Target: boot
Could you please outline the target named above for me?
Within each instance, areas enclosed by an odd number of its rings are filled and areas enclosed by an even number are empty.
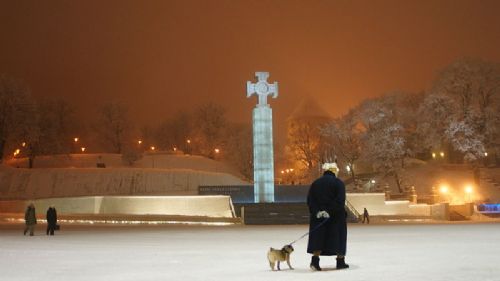
[[[344,269],[349,268],[349,265],[345,263],[345,258],[343,257],[337,257],[336,260],[337,261],[336,268],[339,269]]]
[[[312,256],[310,267],[313,271],[321,271],[321,269],[319,263],[319,257],[317,256]]]

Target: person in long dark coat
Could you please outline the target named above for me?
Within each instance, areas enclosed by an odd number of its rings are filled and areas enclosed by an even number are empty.
[[[24,234],[25,236],[29,229],[30,235],[30,236],[34,236],[34,230],[35,226],[37,223],[35,208],[34,204],[32,203],[30,203],[27,208],[25,212],[25,225]]]
[[[319,256],[337,256],[337,269],[341,269],[349,267],[345,262],[347,231],[345,204],[346,195],[344,183],[336,176],[339,170],[336,163],[325,163],[323,166],[324,172],[323,176],[315,180],[310,187],[307,198],[307,202],[310,213],[310,217],[309,238],[307,252],[313,254],[310,266],[313,270],[320,271]]]
[[[49,235],[54,235],[54,230],[56,229],[57,221],[57,214],[56,210],[54,206],[50,206],[47,211],[46,215],[47,223],[47,229],[46,234]]]

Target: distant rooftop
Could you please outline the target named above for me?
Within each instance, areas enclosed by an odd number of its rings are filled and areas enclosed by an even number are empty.
[[[296,119],[313,118],[332,119],[332,116],[322,107],[319,104],[313,97],[307,96],[302,99],[299,104],[288,118],[287,120]]]

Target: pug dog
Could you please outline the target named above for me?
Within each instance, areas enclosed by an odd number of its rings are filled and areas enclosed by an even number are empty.
[[[277,261],[277,270],[280,270],[280,262],[286,261],[290,269],[293,270],[293,269],[290,263],[290,256],[294,249],[292,245],[286,245],[281,249],[275,249],[271,247],[267,255],[271,269],[274,271],[275,265]]]

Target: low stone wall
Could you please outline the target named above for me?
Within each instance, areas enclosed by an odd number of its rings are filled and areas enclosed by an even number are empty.
[[[361,215],[363,213],[363,209],[366,208],[371,216],[405,215],[416,216],[431,216],[431,210],[430,205],[424,204],[412,204],[407,200],[389,201],[385,201],[385,193],[347,193],[347,199]]]
[[[50,205],[54,205],[59,214],[95,214],[104,215],[108,214],[151,215],[168,215],[191,216],[220,217],[233,217],[233,207],[229,196],[103,196],[93,196],[91,197],[75,197],[61,198],[41,199],[30,201],[0,201],[0,209],[4,213],[19,213],[23,212],[29,202],[34,202],[37,215],[44,216],[46,211]]]
[[[107,168],[105,169],[91,168],[71,169],[67,168],[61,169],[26,169],[0,168],[0,200],[23,199],[28,200],[33,199],[66,197],[87,196],[133,196],[166,195],[170,196],[181,195],[198,195],[198,185],[204,184],[215,185],[234,185],[246,183],[232,175],[224,173],[206,172],[183,169],[168,169]]]
[[[450,219],[449,208],[449,204],[447,203],[443,203],[439,204],[431,205],[431,216],[435,219],[448,220]]]

